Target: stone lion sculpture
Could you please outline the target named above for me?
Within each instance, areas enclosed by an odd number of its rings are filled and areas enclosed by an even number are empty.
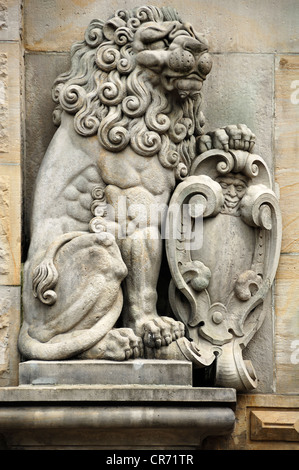
[[[197,153],[215,146],[226,147],[230,139],[249,146],[254,138],[248,129],[234,126],[203,135],[204,116],[200,110],[202,85],[212,66],[206,40],[188,24],[183,22],[172,8],[160,8],[148,6],[129,11],[120,10],[106,22],[95,20],[90,23],[83,41],[75,44],[71,51],[71,70],[57,77],[53,89],[53,97],[57,105],[54,114],[55,123],[59,126],[44,157],[36,183],[30,246],[24,269],[24,319],[19,340],[20,350],[24,357],[51,360],[75,357],[123,360],[142,356],[144,347],[153,349],[169,345],[184,336],[184,324],[167,316],[159,316],[156,311],[158,279],[162,255],[161,225],[167,204],[178,181],[187,176],[192,162]]]

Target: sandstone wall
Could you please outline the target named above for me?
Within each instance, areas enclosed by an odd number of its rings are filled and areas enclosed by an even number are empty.
[[[21,191],[21,129],[23,117],[22,112],[22,44],[20,35],[21,17],[20,1],[10,0],[0,0],[0,7],[0,386],[16,385],[18,380],[18,357],[16,344],[20,321],[21,250],[21,214],[22,210]]]

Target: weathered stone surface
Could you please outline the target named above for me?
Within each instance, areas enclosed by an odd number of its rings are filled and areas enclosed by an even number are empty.
[[[0,41],[8,40],[13,41],[18,41],[20,37],[21,11],[21,0],[0,0]]]
[[[285,253],[299,252],[298,230],[299,232],[299,204],[298,200],[299,182],[298,144],[299,124],[299,57],[296,55],[284,55],[276,57],[275,82],[276,111],[275,128],[275,148],[276,152],[275,169],[275,176],[280,188],[280,201],[283,218],[283,229],[282,252]]]
[[[113,385],[118,384],[129,385],[127,384],[150,385],[179,385],[192,386],[192,363],[181,361],[165,361],[138,359],[122,362],[89,360],[81,361],[31,361],[20,363],[19,370],[19,381],[20,385],[29,384],[35,385],[84,384],[108,384]]]
[[[0,387],[18,385],[18,367],[19,357],[17,345],[20,323],[20,287],[0,286]]]
[[[7,24],[8,20],[7,18],[8,14],[7,1],[5,2],[1,2],[0,7],[0,30],[5,29],[7,29]]]
[[[0,389],[0,398],[2,405],[0,412],[0,434],[3,438],[2,449],[122,449],[169,449],[200,449],[203,439],[209,436],[222,436],[232,432],[235,423],[234,408],[236,401],[236,393],[234,389],[224,389],[205,387],[152,385],[130,385],[99,386],[93,385],[73,385],[51,386],[25,385]]]
[[[25,245],[24,246],[24,257],[26,254],[28,247],[33,198],[34,185],[42,159],[51,140],[56,130],[52,117],[55,105],[52,99],[51,91],[55,78],[69,68],[70,62],[69,53],[30,54],[26,52],[25,57],[25,77],[26,111],[26,151],[23,158],[23,188],[24,198],[23,202],[24,210],[23,228]]]
[[[270,451],[285,450],[298,450],[299,446],[298,442],[285,440],[286,434],[291,431],[294,436],[294,429],[292,431],[299,409],[298,396],[297,392],[293,394],[244,394],[238,395],[238,404],[236,410],[236,422],[234,431],[232,435],[228,437],[213,439],[208,438],[204,445],[204,449],[211,450],[266,450]],[[263,415],[267,417],[262,432],[268,434],[268,439],[264,440],[258,440],[254,438],[258,431],[261,437],[261,435],[256,426],[256,421],[251,417],[255,413],[261,416]]]
[[[6,153],[8,150],[8,127],[7,129],[8,121],[8,104],[7,89],[8,83],[7,58],[7,54],[0,53],[0,153]]]
[[[2,407],[0,411],[0,430],[4,441],[1,449],[17,450],[78,449],[141,449],[146,450],[157,449],[200,449],[204,438],[208,436],[221,436],[229,434],[233,430],[235,418],[233,410],[228,407],[171,406],[167,405],[145,406],[134,403],[134,406],[122,406],[118,403],[105,406],[64,406],[12,407]]]
[[[299,318],[298,314],[299,292],[299,270],[298,255],[285,255],[281,256],[277,274],[275,289],[275,312],[276,316],[275,329],[275,354],[277,390],[278,393],[297,393],[299,386],[299,376],[298,372],[299,366]]]
[[[282,242],[282,254],[277,275],[275,294],[275,305],[276,323],[275,327],[277,392],[282,393],[291,393],[297,391],[299,386],[299,331],[298,308],[298,254],[299,250],[298,237],[299,225],[298,187],[299,167],[298,160],[299,108],[299,83],[298,79],[299,67],[298,55],[278,55],[275,64],[275,85],[276,109],[275,132],[275,147],[276,151],[275,172],[276,179],[280,187],[280,203],[282,210],[283,235]]]
[[[265,318],[262,325],[243,352],[243,356],[245,360],[249,360],[253,365],[256,372],[257,380],[257,388],[251,393],[273,393],[275,389],[275,369],[274,346],[274,327],[275,321],[273,309],[273,287],[264,302],[263,307],[265,314]]]
[[[19,332],[21,315],[20,283],[21,275],[21,172],[20,164],[21,158],[21,54],[20,37],[21,7],[21,0],[0,0],[0,387],[18,385],[18,368],[19,356],[17,344]]]
[[[273,167],[273,151],[272,147],[274,103],[273,98],[274,68],[272,55],[260,54],[214,54],[213,59],[213,68],[203,87],[203,112],[206,119],[205,132],[231,124],[240,123],[246,124],[256,136],[256,144],[253,152],[263,157],[271,171]]]
[[[231,388],[226,388],[178,386],[173,386],[157,385],[149,386],[127,385],[123,384],[121,385],[84,385],[54,386],[23,385],[19,387],[4,387],[0,389],[0,399],[2,403],[19,403],[21,407],[24,402],[30,402],[35,405],[39,402],[43,402],[47,403],[54,402],[79,402],[83,403],[94,402],[128,402],[132,403],[141,402],[155,402],[160,403],[172,402],[209,405],[213,403],[217,406],[222,403],[232,408],[236,401],[236,391]]]
[[[9,179],[8,177],[0,176],[0,274],[6,276],[9,274],[10,260],[10,251],[9,247],[10,231],[10,227],[9,220],[10,222],[9,212],[10,206],[9,202],[10,190]]]
[[[0,48],[0,285],[12,285],[19,284],[20,280],[20,225],[21,203],[20,194],[21,190],[20,183],[20,135],[21,131],[20,126],[20,49],[18,43],[1,43]]]
[[[293,442],[299,441],[299,411],[289,410],[251,410],[251,431],[250,436],[252,440],[263,441],[289,441]]]
[[[0,135],[1,139],[0,146],[0,163],[20,163],[20,135],[21,131],[20,122],[21,111],[20,100],[20,81],[21,77],[20,72],[20,47],[18,43],[0,43]]]
[[[299,9],[297,0],[290,0],[286,2],[267,0],[261,2],[254,0],[249,3],[245,0],[231,0],[224,2],[220,0],[201,0],[200,4],[195,0],[173,0],[169,2],[162,2],[165,6],[170,4],[179,11],[184,12],[186,20],[193,24],[197,30],[204,32],[206,36],[210,38],[211,50],[215,52],[283,52],[287,51],[298,52],[298,33]],[[68,50],[73,41],[84,34],[86,24],[94,18],[104,19],[112,14],[115,9],[123,7],[116,2],[75,0],[62,0],[58,3],[52,0],[43,4],[38,0],[28,0],[26,6],[25,27],[26,35],[26,48],[33,50],[56,50],[63,51]],[[126,8],[133,8],[137,6],[142,6],[144,2],[133,0],[126,0]]]
[[[212,2],[205,0],[200,3],[200,11],[196,10],[196,0],[190,1],[190,6],[194,8],[192,12],[205,33],[211,36],[211,47],[213,51],[220,52],[244,52],[255,53],[272,52],[290,50],[295,52],[298,48],[298,29],[296,25],[298,24],[299,14],[298,2],[294,0],[283,3],[278,0],[273,1],[266,0],[261,3],[257,0],[249,1],[243,0],[236,2],[233,0],[229,0],[225,2],[218,0]]]
[[[20,236],[21,222],[20,165],[0,165],[0,285],[20,285],[21,255]]]

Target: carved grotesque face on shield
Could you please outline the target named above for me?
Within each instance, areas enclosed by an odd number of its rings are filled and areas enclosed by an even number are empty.
[[[221,212],[226,214],[235,215],[239,215],[240,211],[240,204],[242,199],[245,194],[247,187],[246,177],[244,175],[231,173],[217,178],[217,181],[221,186],[224,197],[224,203]]]

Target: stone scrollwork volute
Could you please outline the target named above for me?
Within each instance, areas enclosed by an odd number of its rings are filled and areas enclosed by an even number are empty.
[[[278,264],[281,241],[281,227],[280,212],[277,198],[272,188],[271,178],[266,164],[261,157],[242,150],[209,150],[199,155],[193,162],[189,177],[178,185],[172,197],[168,217],[169,238],[166,242],[168,259],[172,275],[170,290],[170,301],[177,318],[184,322],[190,338],[195,342],[199,350],[205,351],[216,346],[219,348],[216,363],[216,386],[231,386],[239,390],[249,390],[257,387],[257,378],[251,362],[243,360],[242,352],[262,324],[264,317],[263,303],[272,285]],[[194,219],[189,228],[184,221],[183,212],[186,206]],[[196,222],[196,216],[201,223]]]

